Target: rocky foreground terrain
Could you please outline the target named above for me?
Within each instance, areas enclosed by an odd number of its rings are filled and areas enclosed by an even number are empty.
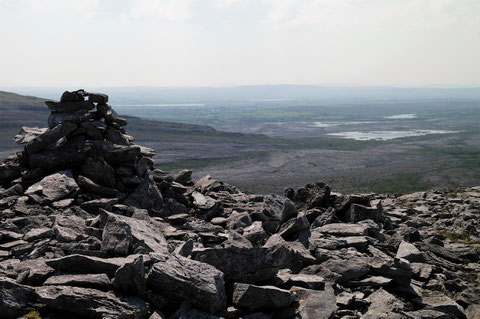
[[[287,189],[284,197],[245,194],[235,187],[215,180],[207,176],[195,181],[188,169],[172,175],[154,168],[153,150],[135,145],[123,128],[127,123],[108,106],[108,96],[80,91],[63,93],[61,102],[46,102],[51,112],[47,129],[23,128],[15,141],[25,144],[25,149],[0,163],[0,318],[359,318],[480,318],[480,188],[461,189],[454,192],[435,191],[416,193],[396,198],[384,195],[344,195],[334,192],[324,183],[314,183],[298,189]]]

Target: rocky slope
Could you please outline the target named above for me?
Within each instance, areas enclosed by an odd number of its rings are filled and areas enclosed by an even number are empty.
[[[284,197],[245,194],[235,187],[206,177],[193,181],[191,170],[171,175],[154,168],[153,150],[135,145],[123,128],[127,123],[111,109],[106,95],[78,91],[64,93],[60,102],[46,102],[51,111],[48,129],[25,128],[16,138],[17,142],[26,144],[23,150],[0,163],[0,317],[10,318],[38,316],[52,318],[442,318],[480,318],[479,247],[480,188],[461,189],[456,194],[437,191],[411,194],[397,198],[381,195],[344,195],[334,192],[324,183],[309,184],[297,190],[287,189]]]

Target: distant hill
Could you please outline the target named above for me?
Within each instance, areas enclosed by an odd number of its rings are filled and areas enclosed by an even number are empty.
[[[209,126],[178,123],[144,119],[130,116],[124,116],[128,122],[126,129],[128,134],[135,136],[136,141],[157,150],[157,162],[165,164],[176,162],[180,165],[184,164],[196,166],[199,161],[204,163],[249,157],[254,153],[258,155],[259,151],[274,148],[283,142],[261,135],[254,135],[219,131]],[[14,142],[13,138],[18,132],[22,126],[31,126],[46,127],[50,112],[44,102],[47,99],[0,91],[0,155],[1,159],[22,148]]]

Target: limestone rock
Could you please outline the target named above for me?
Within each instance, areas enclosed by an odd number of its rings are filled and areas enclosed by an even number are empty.
[[[287,306],[293,301],[293,295],[290,291],[277,288],[273,286],[257,286],[249,284],[239,283],[234,284],[234,288],[232,300],[235,305],[246,308],[251,311],[262,309],[275,309]]]
[[[273,277],[278,270],[285,267],[284,266],[287,255],[287,251],[284,247],[261,248],[242,248],[231,247],[227,248],[212,248],[198,249],[193,251],[194,259],[211,265],[223,272],[227,282],[233,282],[254,283],[267,280]]]
[[[35,288],[35,292],[39,295],[39,301],[54,309],[70,313],[87,318],[109,318],[129,318],[136,319],[145,318],[149,312],[149,304],[139,298],[112,293],[89,288],[74,287],[66,286],[43,286]]]
[[[75,274],[73,275],[69,274],[64,275],[55,275],[48,278],[42,285],[52,285],[71,286],[89,288],[102,289],[106,289],[110,288],[111,284],[109,277],[105,274]]]
[[[72,170],[66,170],[55,173],[44,178],[39,182],[31,186],[26,190],[25,194],[30,196],[34,198],[35,200],[43,202],[43,201],[50,202],[56,201],[64,198],[70,195],[74,191],[78,190],[78,185],[73,177]]]
[[[224,283],[224,277],[222,272],[207,264],[193,260],[177,255],[165,255],[162,259],[155,263],[148,274],[147,281],[148,286],[155,291],[171,299],[178,300],[186,300],[198,309],[206,311],[213,314],[224,308],[226,304],[226,299]]]

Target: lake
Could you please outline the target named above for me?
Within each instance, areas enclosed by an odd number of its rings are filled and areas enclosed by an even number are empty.
[[[422,136],[430,134],[441,134],[458,133],[459,131],[433,130],[410,130],[406,131],[378,131],[360,132],[356,131],[344,132],[330,133],[326,135],[344,138],[359,140],[389,140],[397,138],[417,136]]]

